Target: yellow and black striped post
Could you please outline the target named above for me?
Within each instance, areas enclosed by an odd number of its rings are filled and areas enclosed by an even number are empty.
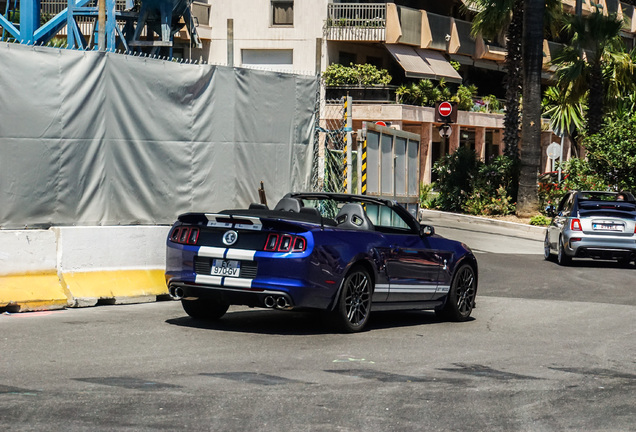
[[[343,191],[346,192],[348,184],[347,180],[348,174],[348,165],[347,167],[348,161],[347,155],[348,149],[348,135],[345,131],[344,139],[343,156]],[[343,119],[344,129],[346,132],[346,127],[348,120],[348,115],[349,99],[347,96],[344,101],[344,115]]]
[[[367,189],[367,140],[365,135],[362,142],[361,167],[361,189],[360,193],[363,195],[366,195]]]
[[[352,178],[351,174],[352,162],[352,111],[352,97],[348,96],[347,95],[344,106],[344,132],[345,130],[344,147],[343,151],[344,153],[343,186],[343,193],[351,193],[351,182]]]

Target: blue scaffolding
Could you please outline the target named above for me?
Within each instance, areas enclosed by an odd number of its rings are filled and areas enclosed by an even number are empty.
[[[97,0],[105,2],[105,21],[104,30],[106,51],[115,52],[119,47],[126,52],[144,47],[156,50],[162,47],[172,48],[175,34],[185,25],[189,32],[192,46],[201,47],[190,8],[192,0],[141,0],[140,5],[135,5],[133,0],[125,0],[124,8],[116,9],[116,0]],[[12,39],[22,44],[37,45],[46,45],[66,26],[67,30],[66,38],[68,47],[81,50],[96,49],[98,40],[99,28],[98,16],[99,12],[98,6],[86,6],[94,0],[67,0],[67,7],[42,24],[41,0],[6,0],[4,15],[0,15],[0,27],[2,27],[2,40]],[[88,41],[79,29],[77,17],[89,17],[95,20],[93,35]],[[145,28],[147,37],[142,40],[141,35]],[[159,40],[154,39],[155,32],[160,36]],[[19,24],[14,23],[19,13]]]

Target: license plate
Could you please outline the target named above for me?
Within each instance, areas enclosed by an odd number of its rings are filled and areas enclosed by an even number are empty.
[[[593,224],[593,228],[594,230],[613,231],[623,231],[623,227],[622,225],[610,224],[603,224],[595,223]]]
[[[211,274],[216,276],[233,277],[239,277],[240,271],[240,262],[235,260],[230,260],[214,259],[211,269]]]

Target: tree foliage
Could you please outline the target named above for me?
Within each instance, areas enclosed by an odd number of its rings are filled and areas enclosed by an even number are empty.
[[[486,214],[491,215],[514,213],[518,179],[519,161],[516,159],[505,156],[497,156],[489,163],[485,163],[478,160],[475,152],[467,147],[461,147],[454,153],[445,156],[435,163],[433,170],[438,175],[438,185],[439,194],[434,203],[436,207],[446,211],[463,212],[473,214]]]
[[[601,176],[606,183],[618,190],[624,189],[636,191],[636,115],[612,117],[606,118],[605,123],[598,134],[588,136],[584,138],[583,145],[587,151],[587,160],[591,171]]]
[[[432,107],[438,102],[447,101],[456,102],[458,110],[470,111],[476,109],[474,99],[476,98],[478,89],[475,85],[463,86],[465,85],[459,85],[454,93],[442,78],[437,85],[427,78],[422,80],[405,85],[400,86],[396,91],[400,103],[422,106]],[[489,101],[490,111],[498,109],[498,102],[493,95],[488,95],[483,99]]]
[[[593,134],[598,132],[602,123],[606,99],[605,94],[606,89],[605,80],[609,71],[604,66],[611,62],[624,64],[629,62],[629,56],[623,52],[624,44],[621,39],[620,32],[623,24],[614,15],[604,16],[602,12],[598,10],[586,16],[569,15],[564,17],[563,31],[568,37],[568,42],[560,52],[553,57],[552,63],[557,66],[558,87],[569,95],[572,101],[577,101],[586,95],[588,100],[587,123],[588,133]]]

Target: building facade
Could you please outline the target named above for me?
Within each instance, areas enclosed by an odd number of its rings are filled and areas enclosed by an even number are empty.
[[[492,94],[503,99],[504,77],[503,64],[506,54],[504,40],[489,41],[471,35],[471,20],[474,14],[461,0],[438,1],[424,0],[385,2],[306,0],[211,0],[202,4],[198,0],[193,5],[193,13],[198,17],[199,31],[203,44],[201,49],[193,49],[189,55],[211,63],[260,68],[306,74],[320,74],[331,64],[371,64],[389,71],[397,84],[422,79],[441,80],[450,83],[477,84],[481,96]],[[353,88],[327,89],[326,98],[332,98],[349,95],[354,97],[353,130],[362,128],[362,122],[384,121],[392,127],[422,135],[420,177],[425,183],[435,180],[430,168],[437,159],[461,146],[471,146],[483,161],[502,152],[503,114],[460,111],[449,138],[441,137],[433,108],[396,104],[395,87],[389,86],[378,98]],[[616,0],[582,0],[582,14],[589,14],[598,8],[606,14],[614,13],[625,22],[622,35],[627,47],[633,47],[636,30],[636,12],[633,6]],[[549,63],[560,44],[545,40],[544,45],[544,78],[548,83],[552,74]],[[542,141],[544,147],[559,139],[549,131],[547,125]],[[575,13],[576,0],[562,1],[565,12]],[[551,170],[551,162],[544,150],[542,165],[544,171]],[[566,160],[572,152],[570,144],[565,142],[564,153]]]

